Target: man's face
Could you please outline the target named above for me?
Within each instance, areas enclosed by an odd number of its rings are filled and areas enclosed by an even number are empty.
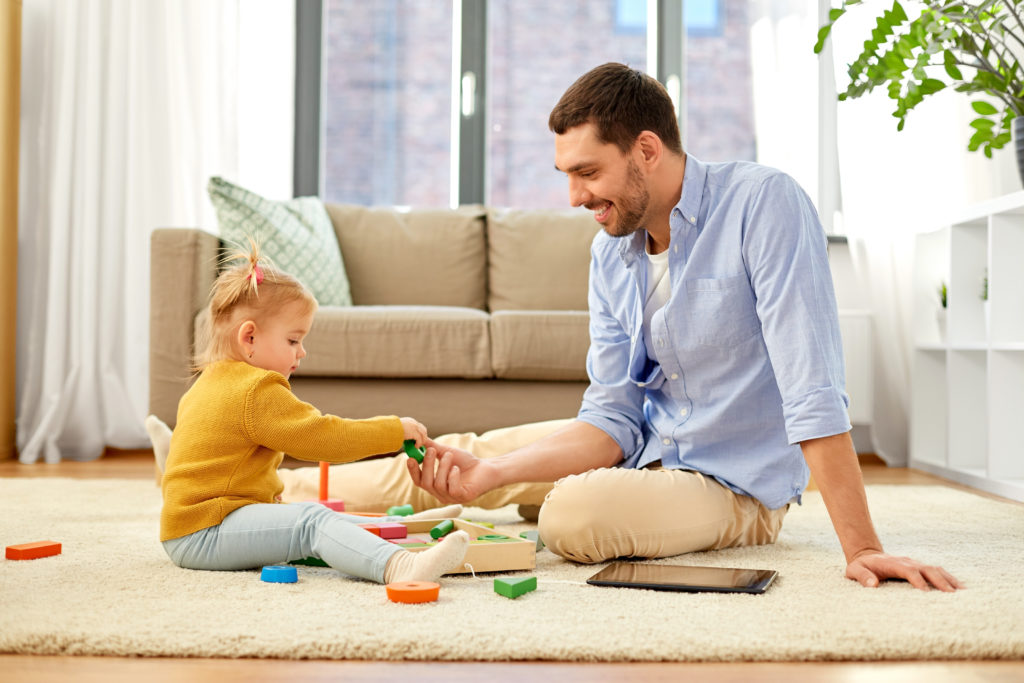
[[[617,237],[627,236],[645,227],[649,205],[649,194],[643,174],[631,155],[623,154],[616,145],[599,142],[594,124],[588,123],[567,130],[564,134],[556,136],[556,168],[568,175],[570,202],[573,206],[582,206],[594,212],[594,217],[610,235]]]

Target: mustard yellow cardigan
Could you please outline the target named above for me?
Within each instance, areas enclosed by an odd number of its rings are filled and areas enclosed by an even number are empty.
[[[177,538],[221,523],[230,512],[252,503],[273,503],[284,488],[277,471],[285,452],[298,459],[342,463],[401,449],[404,429],[396,416],[353,420],[325,414],[294,396],[286,379],[280,373],[264,370],[239,361],[219,361],[206,368],[180,401],[162,483],[161,541]]]

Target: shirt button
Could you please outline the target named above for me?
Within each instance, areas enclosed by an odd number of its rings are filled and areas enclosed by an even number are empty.
[[[670,375],[670,379],[675,380],[679,377],[677,373],[673,373]]]
[[[680,409],[680,415],[684,417],[687,416],[688,412],[688,408],[685,407]]]
[[[671,441],[669,438],[664,438],[663,440],[663,444],[666,445],[670,445]]]
[[[696,218],[691,216],[688,221],[692,224],[693,224],[696,222]]]

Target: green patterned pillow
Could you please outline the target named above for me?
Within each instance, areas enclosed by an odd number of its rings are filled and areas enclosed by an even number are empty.
[[[246,248],[249,237],[259,238],[263,251],[278,268],[296,277],[308,287],[320,305],[352,306],[351,293],[340,250],[330,218],[321,200],[315,197],[305,197],[282,201],[272,201],[218,177],[211,177],[207,190],[216,210],[222,239]]]

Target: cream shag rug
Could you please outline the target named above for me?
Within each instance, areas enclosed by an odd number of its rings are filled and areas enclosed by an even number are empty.
[[[538,589],[512,601],[493,592],[491,575],[444,578],[439,602],[420,605],[390,604],[382,586],[343,577],[331,569],[300,567],[298,584],[264,584],[257,572],[200,572],[175,568],[157,542],[160,494],[150,481],[76,479],[0,479],[3,546],[50,539],[64,544],[61,556],[31,561],[0,561],[0,649],[1,653],[140,656],[459,660],[668,661],[949,659],[1024,657],[1024,508],[942,487],[868,487],[870,503],[880,535],[890,551],[943,565],[968,585],[956,594],[917,591],[898,581],[867,590],[842,577],[845,563],[819,495],[812,493],[790,511],[777,545],[680,556],[663,562],[777,569],[781,576],[763,596],[677,593],[593,587],[583,582],[600,567],[571,564],[544,550],[537,555]],[[467,518],[494,522],[517,533],[528,528],[511,507],[496,511],[467,510]]]

